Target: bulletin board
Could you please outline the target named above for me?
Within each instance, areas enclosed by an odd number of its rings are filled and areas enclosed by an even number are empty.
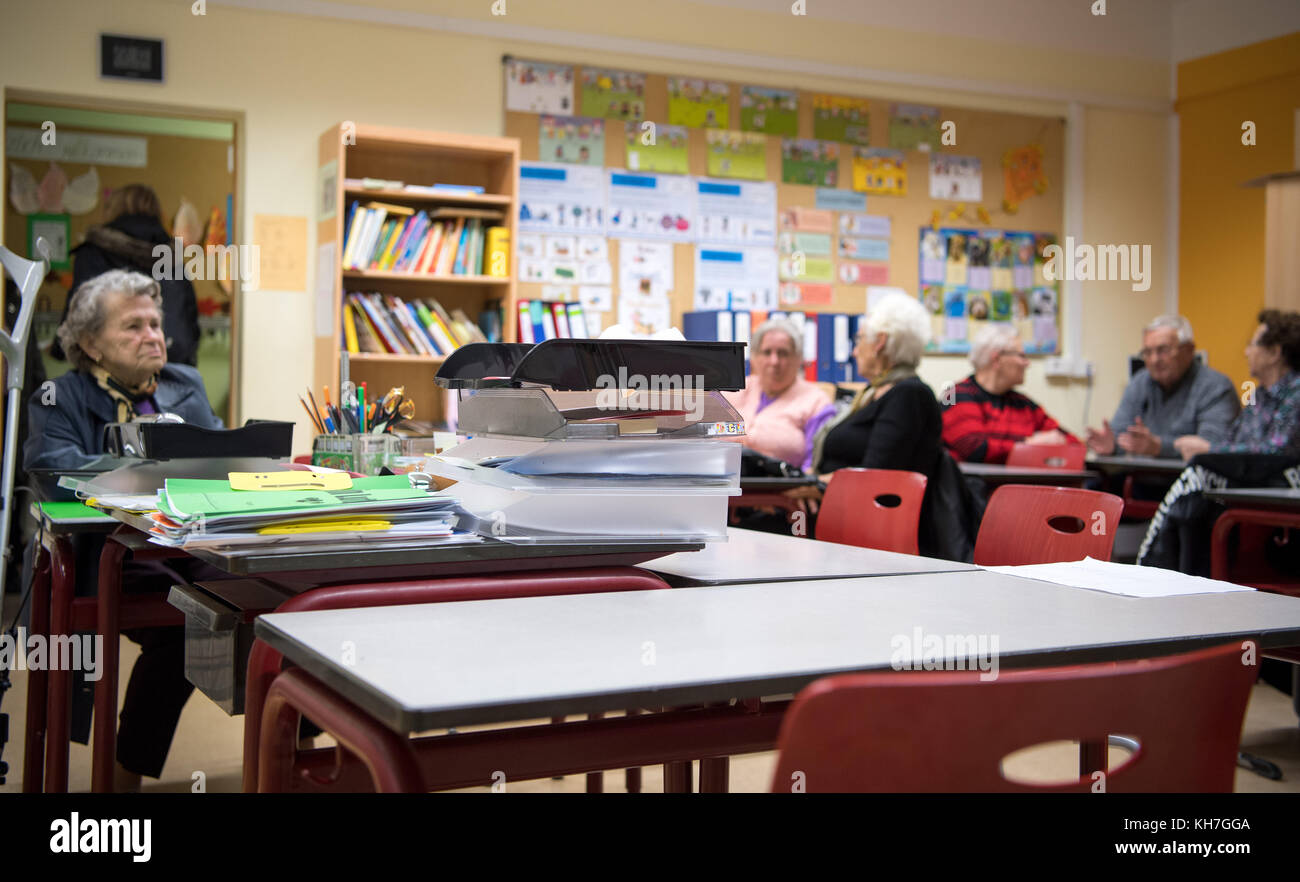
[[[906,150],[907,188],[905,195],[866,195],[866,206],[855,211],[890,218],[889,257],[876,265],[887,277],[872,279],[873,284],[903,289],[914,296],[922,296],[920,281],[921,236],[923,228],[971,231],[1027,231],[1040,235],[1038,245],[1058,235],[1063,222],[1065,119],[938,106],[939,120],[954,124],[955,145],[941,145],[929,152],[919,149]],[[778,219],[791,209],[817,209],[818,186],[782,182],[783,138],[814,139],[814,95],[825,93],[796,89],[797,109],[793,134],[767,134],[765,180],[775,183]],[[982,193],[978,202],[930,198],[930,160],[931,154],[976,157],[981,161]],[[839,257],[840,215],[835,213],[831,252],[836,264],[828,302],[782,302],[778,308],[784,311],[862,313],[868,304],[866,284],[844,284],[839,275]],[[1036,145],[1041,169],[1038,186],[1020,200],[1013,214],[1004,210],[1004,160],[1028,145]],[[680,328],[682,313],[695,309],[695,244],[674,243],[674,282],[670,295],[673,323]],[[520,141],[522,162],[555,160],[539,155],[541,113],[511,110],[506,96],[505,134]],[[868,134],[857,133],[859,147],[890,148],[891,106],[899,102],[884,96],[843,96],[866,101],[869,109]],[[603,169],[627,169],[627,131],[641,132],[640,122],[605,117]],[[644,119],[663,125],[669,121],[669,76],[644,74]],[[688,127],[688,175],[708,178],[708,128]],[[853,191],[853,143],[839,143],[837,190]],[[728,130],[742,130],[742,87],[750,84],[729,81],[727,90]],[[608,239],[609,260],[613,266],[614,309],[600,318],[603,328],[617,322],[618,284],[618,239]],[[584,107],[582,66],[573,64],[572,116],[600,116]],[[545,285],[527,281],[518,275],[518,300],[543,299]],[[937,339],[942,339],[946,316],[933,291],[929,298]],[[1057,341],[1061,311],[1058,284],[1053,305]],[[1029,352],[1059,351],[1059,343],[1050,348],[1026,345]],[[982,324],[977,317],[969,322],[968,337]],[[936,348],[936,353],[966,351],[960,347]],[[1016,321],[1023,334],[1030,333],[1027,322]]]

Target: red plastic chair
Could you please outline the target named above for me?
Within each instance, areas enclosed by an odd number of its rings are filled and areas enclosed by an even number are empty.
[[[1006,465],[1011,466],[1042,468],[1057,468],[1067,470],[1079,470],[1084,468],[1086,449],[1083,445],[1077,444],[1043,445],[1020,442],[1014,445],[1007,458]]]
[[[846,468],[834,472],[825,492],[814,533],[819,540],[910,554],[918,554],[918,524],[927,481],[926,476],[915,472],[897,470]]]
[[[1112,494],[1073,488],[1009,484],[998,487],[990,498],[981,523],[973,554],[973,562],[979,566],[1012,566],[1080,560],[1087,557],[1105,561],[1110,560],[1115,534],[1123,509],[1123,499]]]
[[[1122,765],[1106,771],[1105,792],[1231,792],[1238,748],[1248,697],[1259,668],[1243,663],[1240,643],[1165,658],[1001,673],[995,681],[980,681],[981,672],[893,672],[840,675],[818,680],[800,692],[782,722],[772,792],[1089,792],[1099,782],[1094,773],[1063,784],[1032,785],[1003,778],[1000,762],[1009,754],[1030,746],[1059,740],[1104,741],[1111,732],[1135,737],[1139,749]]]

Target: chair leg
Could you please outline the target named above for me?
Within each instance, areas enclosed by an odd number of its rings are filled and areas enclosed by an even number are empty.
[[[45,792],[67,792],[70,739],[71,672],[60,668],[48,672],[45,765]],[[52,582],[49,633],[53,636],[70,634],[74,587],[70,561],[71,551],[66,539],[56,539],[52,560]]]
[[[714,757],[700,759],[699,792],[704,793],[728,793],[729,775],[729,757]]]
[[[664,793],[689,793],[693,791],[693,765],[691,761],[675,761],[664,764]]]
[[[625,789],[627,793],[640,793],[642,789],[642,773],[640,768],[629,768],[625,770]],[[631,717],[636,716],[640,714],[640,709],[633,708],[626,711],[626,716]]]
[[[47,725],[48,675],[43,666],[40,670],[29,670],[23,772],[23,793],[39,793],[43,790],[44,775],[45,744]],[[50,555],[43,546],[38,544],[31,593],[30,635],[47,638],[50,630],[50,591],[51,569]],[[25,647],[19,647],[18,651],[25,652]]]
[[[124,545],[109,540],[105,544],[100,560],[97,609],[98,631],[103,640],[103,653],[101,677],[94,690],[94,729],[92,755],[92,792],[103,793],[112,792],[116,754],[116,740],[118,717],[118,672],[120,634],[119,621],[123,561],[127,552]]]
[[[586,793],[603,793],[603,772],[597,771],[586,773]],[[596,721],[604,718],[604,712],[595,712],[588,714],[588,721]]]

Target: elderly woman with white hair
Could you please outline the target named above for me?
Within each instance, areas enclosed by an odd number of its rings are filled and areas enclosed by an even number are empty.
[[[1032,400],[1013,389],[1024,381],[1028,361],[1020,335],[1013,326],[1003,324],[989,324],[979,331],[972,342],[971,360],[975,369],[973,374],[956,385],[952,402],[948,403],[943,412],[943,441],[956,459],[971,462],[1005,463],[1015,443],[1046,444],[1082,443],[1074,436],[1061,430],[1059,423]]]
[[[213,430],[223,426],[209,405],[200,375],[194,367],[167,364],[159,283],[140,273],[117,269],[93,277],[76,288],[57,336],[75,368],[33,394],[29,404],[30,433],[24,449],[24,468],[76,469],[104,454],[104,425],[151,414],[174,413],[189,423]],[[184,676],[184,629],[179,626],[125,631],[126,636],[141,645],[141,653],[132,671],[120,717],[115,790],[139,790],[141,775],[159,777],[183,706],[193,689]],[[198,561],[176,561],[174,572],[159,562],[126,562],[123,571],[123,589],[128,592],[159,590],[186,578],[220,577],[219,571],[200,572]],[[76,552],[83,565],[78,567],[77,595],[90,595],[96,591],[94,562],[103,544],[102,536],[76,536]],[[90,687],[78,671],[73,698],[73,739],[85,744],[88,735]]]
[[[817,432],[835,412],[829,398],[816,384],[803,379],[802,335],[793,322],[781,317],[763,322],[753,333],[749,349],[751,370],[743,391],[723,393],[744,419],[746,430],[745,445],[758,452],[805,470],[809,469],[813,439]]]
[[[939,406],[931,389],[915,373],[930,334],[930,318],[919,301],[903,294],[890,294],[871,307],[860,326],[853,355],[859,371],[871,384],[856,396],[849,410],[828,426],[816,443],[813,458],[817,473],[826,473],[847,467],[907,470],[932,475],[941,447],[941,418]]]

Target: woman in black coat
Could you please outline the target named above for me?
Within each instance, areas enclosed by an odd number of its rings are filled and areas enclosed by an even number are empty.
[[[153,270],[159,259],[155,254],[156,246],[167,245],[167,266],[175,267],[175,242],[164,227],[160,203],[155,192],[146,185],[132,184],[114,192],[107,209],[108,223],[87,229],[84,243],[73,249],[73,285],[64,308],[63,319],[67,316],[68,306],[82,283],[112,269],[135,271],[154,278],[160,285],[162,297],[163,329],[167,350],[167,362],[196,366],[200,334],[196,296],[192,283],[186,278],[173,279],[157,278]],[[57,358],[66,358],[57,338],[49,351]]]

